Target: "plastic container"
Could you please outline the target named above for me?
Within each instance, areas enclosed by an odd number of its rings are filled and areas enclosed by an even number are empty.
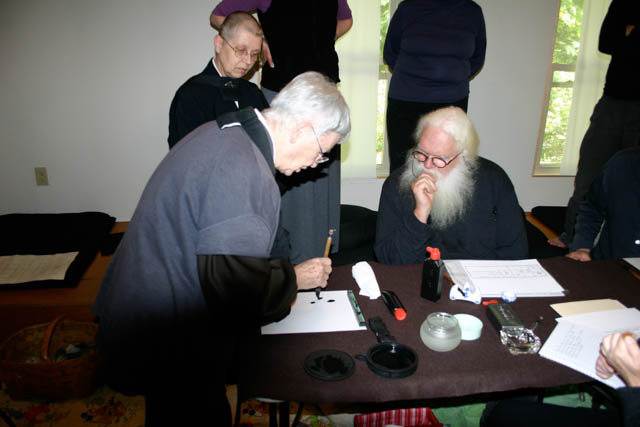
[[[461,329],[458,321],[452,314],[441,312],[435,312],[428,315],[420,328],[420,336],[424,344],[432,350],[440,352],[446,352],[455,349],[459,344],[461,340]]]
[[[475,340],[480,338],[482,330],[483,324],[481,320],[474,316],[467,314],[461,314],[463,313],[453,316],[458,320],[461,330],[461,340]]]

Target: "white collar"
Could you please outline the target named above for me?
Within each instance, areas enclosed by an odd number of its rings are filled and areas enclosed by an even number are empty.
[[[254,112],[255,112],[258,118],[265,128],[269,136],[271,142],[272,148],[274,165],[275,163],[276,153],[275,140],[271,131],[264,117],[260,112],[258,109],[254,108]]]

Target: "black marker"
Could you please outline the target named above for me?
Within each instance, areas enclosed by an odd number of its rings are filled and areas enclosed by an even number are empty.
[[[407,315],[406,311],[403,305],[397,296],[393,291],[382,291],[381,294],[383,301],[391,313],[396,319],[400,321],[405,319]]]

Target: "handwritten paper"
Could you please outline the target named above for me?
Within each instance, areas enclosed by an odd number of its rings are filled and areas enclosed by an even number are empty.
[[[604,337],[616,332],[630,332],[640,335],[640,311],[632,307],[631,309],[602,311],[558,318],[558,323],[539,352],[541,356],[562,364],[615,388],[623,387],[624,383],[619,377],[615,375],[606,380],[596,376],[595,365],[599,354],[600,344]]]
[[[76,257],[78,252],[63,253],[48,255],[22,255],[0,256],[0,285],[22,283],[34,281],[49,280],[63,280],[67,270],[70,265]]]
[[[318,300],[314,292],[299,292],[289,315],[280,321],[271,323],[262,327],[262,334],[266,335],[273,334],[310,333],[361,330],[366,330],[366,326],[360,326],[350,301],[346,290],[339,291],[324,291],[319,295],[323,298]]]
[[[454,283],[462,285],[466,283],[473,284],[479,290],[482,297],[500,297],[504,291],[511,291],[518,297],[564,296],[564,290],[557,282],[540,264],[535,258],[526,260],[506,261],[493,260],[489,261],[481,260],[445,260],[445,265]]]

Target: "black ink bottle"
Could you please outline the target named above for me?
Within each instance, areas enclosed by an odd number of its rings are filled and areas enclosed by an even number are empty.
[[[438,248],[426,247],[427,255],[423,264],[422,282],[421,289],[421,297],[433,301],[438,301],[441,295],[444,265],[440,257],[440,252]]]

